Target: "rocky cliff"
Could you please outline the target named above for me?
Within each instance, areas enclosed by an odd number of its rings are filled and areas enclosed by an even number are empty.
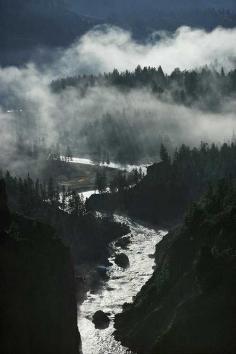
[[[3,181],[0,185],[0,291],[0,333],[1,353],[8,354],[78,354],[81,343],[77,325],[77,315],[73,268],[68,250],[55,236],[52,228],[36,221],[17,215],[10,215],[7,206]]]
[[[140,354],[232,354],[236,352],[236,324],[235,320],[236,306],[236,283],[235,279],[236,269],[236,190],[231,183],[221,182],[215,191],[210,190],[207,196],[191,208],[183,225],[170,232],[158,245],[156,251],[156,268],[152,277],[137,296],[133,304],[125,306],[123,313],[117,316],[115,322],[116,331],[114,336],[125,345]]]

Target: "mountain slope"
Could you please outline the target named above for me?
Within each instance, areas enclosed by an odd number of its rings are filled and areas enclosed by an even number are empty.
[[[18,215],[10,215],[6,203],[6,194],[4,188],[4,183],[0,179],[0,272],[1,276],[0,287],[0,312],[1,316],[0,331],[1,353],[8,354],[79,354],[80,337],[77,327],[77,314],[74,273],[69,251],[55,236],[52,228],[34,220]]]
[[[28,2],[26,1],[20,2],[15,0],[8,3],[2,0],[0,2],[0,47],[1,51],[0,64],[5,65],[9,65],[20,64],[31,58],[33,51],[37,48],[48,48],[66,46],[72,43],[75,39],[86,32],[99,22],[98,21],[76,14],[63,5],[62,1],[47,2],[45,1],[38,2],[32,1]]]
[[[105,17],[120,13],[125,15],[129,13],[140,11],[144,11],[148,8],[157,10],[161,11],[186,10],[210,8],[221,9],[236,10],[236,3],[232,0],[191,0],[193,1],[185,0],[180,0],[176,1],[172,0],[111,0],[75,0],[72,1],[74,8],[76,8],[78,12],[82,13],[86,13],[92,15],[99,13],[99,15]]]
[[[182,0],[177,2],[172,0],[147,1],[139,0],[120,1],[116,0],[111,1],[105,0],[42,0],[38,1],[34,0],[0,0],[0,46],[1,52],[0,65],[9,65],[22,64],[26,61],[32,60],[37,61],[43,60],[42,51],[35,54],[35,48],[51,48],[69,46],[73,41],[98,24],[107,23],[118,26],[131,31],[136,38],[143,40],[154,31],[161,30],[175,31],[180,26],[200,27],[210,30],[218,26],[233,28],[236,24],[236,3],[232,0],[223,1],[221,0],[195,1]],[[48,61],[48,53],[44,54]]]
[[[116,316],[115,324],[116,330],[115,335],[116,339],[121,340],[124,345],[141,354],[234,354],[236,350],[236,328],[235,321],[236,305],[235,301],[236,291],[236,240],[235,236],[236,224],[236,190],[231,181],[221,181],[215,190],[209,190],[207,195],[197,204],[192,207],[183,225],[172,231],[156,246],[156,268],[152,277],[137,296],[133,304],[125,306],[124,312]]]

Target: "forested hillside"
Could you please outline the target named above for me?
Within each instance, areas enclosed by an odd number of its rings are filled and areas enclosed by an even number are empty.
[[[214,188],[210,188],[199,203],[192,205],[185,219],[184,224],[172,231],[157,245],[155,257],[156,261],[156,268],[152,277],[136,297],[133,304],[124,306],[124,312],[117,316],[115,323],[116,328],[115,337],[125,345],[140,354],[172,354],[223,353],[232,354],[236,352],[235,330],[235,316],[236,306],[235,302],[236,288],[235,276],[236,268],[236,241],[235,237],[236,217],[236,192],[235,181],[228,179],[220,181]]]
[[[203,192],[207,189],[209,185],[214,185],[218,180],[227,176],[236,177],[236,147],[235,142],[231,144],[224,144],[220,147],[214,144],[210,146],[203,142],[199,148],[193,148],[183,145],[175,151],[173,158],[169,156],[168,152],[164,146],[161,147],[160,155],[162,161],[153,165],[148,168],[146,176],[134,187],[127,187],[119,190],[112,194],[93,195],[88,202],[88,206],[93,209],[94,208],[118,210],[126,211],[131,215],[150,221],[157,224],[172,224],[178,222],[183,216],[190,203],[198,199]]]
[[[58,185],[51,178],[46,182],[31,179],[29,175],[25,179],[14,177],[8,172],[1,174],[6,183],[6,187],[9,197],[9,206],[12,211],[17,212],[21,215],[35,219],[52,226],[58,236],[64,244],[70,248],[74,264],[77,265],[84,263],[95,264],[107,264],[109,252],[108,247],[109,243],[113,240],[128,233],[129,229],[124,225],[117,223],[111,218],[101,218],[87,212],[84,200],[73,190],[59,189]]]
[[[199,143],[200,139],[204,139],[204,136],[199,137],[199,141],[194,138],[196,127],[209,116],[216,114],[216,122],[224,122],[226,117],[224,113],[232,109],[236,93],[236,70],[225,72],[223,68],[217,70],[207,67],[194,70],[188,70],[182,71],[177,68],[170,74],[166,74],[161,68],[147,67],[142,68],[138,66],[134,71],[119,72],[118,70],[102,75],[81,75],[59,79],[52,82],[51,87],[56,96],[75,92],[89,106],[87,102],[91,102],[90,97],[94,99],[99,95],[99,99],[103,104],[101,110],[97,109],[95,114],[93,109],[89,110],[87,115],[88,119],[78,121],[78,137],[75,141],[83,141],[91,156],[100,161],[102,155],[109,154],[110,160],[126,163],[155,162],[159,157],[159,151],[161,143],[165,144],[172,154],[175,146],[179,145],[178,138],[182,133],[180,140],[192,144]],[[183,134],[185,128],[183,122],[187,115],[186,126],[191,125]],[[116,96],[115,100],[109,104],[112,96]],[[172,134],[174,127],[176,127],[177,133]],[[73,126],[73,134],[76,134],[76,130]]]
[[[81,94],[85,94],[87,90],[92,87],[104,87],[109,86],[118,88],[119,90],[128,92],[134,89],[149,89],[156,97],[165,101],[175,102],[179,104],[190,105],[196,105],[212,111],[219,109],[226,98],[234,97],[236,93],[236,69],[232,70],[227,73],[220,67],[218,72],[213,68],[204,67],[199,69],[181,71],[178,67],[169,75],[164,73],[161,66],[157,68],[153,67],[143,67],[139,66],[133,71],[120,72],[116,69],[111,73],[96,76],[92,75],[85,75],[81,76],[64,78],[53,81],[51,85],[52,89],[57,93],[70,88],[76,88]]]

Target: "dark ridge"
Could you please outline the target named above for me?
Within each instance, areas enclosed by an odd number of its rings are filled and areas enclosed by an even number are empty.
[[[236,304],[235,300],[236,292],[236,240],[235,236],[236,224],[236,190],[235,183],[231,179],[222,181],[213,189],[209,189],[207,193],[199,203],[193,205],[189,211],[182,226],[172,230],[156,247],[156,270],[151,278],[136,297],[133,304],[127,305],[122,313],[116,316],[115,325],[115,338],[135,352],[141,354],[234,354],[236,350],[236,327],[235,322]]]
[[[74,273],[69,251],[55,236],[52,228],[33,219],[29,219],[16,214],[10,215],[6,201],[6,193],[3,180],[0,180],[0,272],[1,276],[0,287],[0,311],[1,315],[0,330],[1,353],[8,354],[79,354],[81,342],[77,326],[77,314]]]

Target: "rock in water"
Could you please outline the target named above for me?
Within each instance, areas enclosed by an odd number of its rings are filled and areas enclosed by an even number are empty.
[[[104,329],[108,327],[109,327],[110,321],[109,317],[102,311],[100,310],[96,312],[93,317],[93,322],[95,326],[95,328],[100,329]]]
[[[127,255],[123,253],[119,253],[121,254],[117,254],[115,258],[115,262],[119,267],[123,268],[127,268],[129,265],[129,259]]]

